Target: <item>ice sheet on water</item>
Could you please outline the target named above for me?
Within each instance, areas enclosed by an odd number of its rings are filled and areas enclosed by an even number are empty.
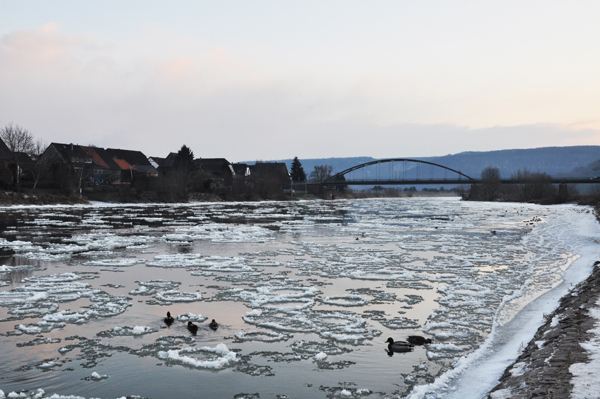
[[[24,285],[16,287],[10,291],[0,292],[0,306],[9,307],[9,313],[22,317],[29,315],[43,315],[43,321],[28,327],[23,325],[20,330],[28,333],[37,329],[41,332],[47,332],[54,328],[62,327],[66,323],[81,324],[93,318],[113,316],[124,312],[131,304],[126,297],[111,295],[101,290],[91,289],[89,284],[78,281],[84,279],[94,279],[96,275],[78,275],[74,273],[59,274],[36,276],[24,278]],[[88,309],[81,309],[77,311],[63,311],[57,312],[59,303],[73,301],[87,296],[92,303]]]
[[[203,322],[207,320],[208,318],[203,316],[200,314],[196,314],[189,312],[186,314],[178,314],[176,318],[178,320],[182,322],[186,322],[190,321],[195,322]]]
[[[157,242],[157,238],[150,235],[121,235],[110,233],[88,233],[75,235],[71,238],[64,241],[67,243],[72,242],[80,246],[85,248],[86,251],[112,251],[130,246],[141,245],[148,245]]]
[[[87,310],[69,311],[66,310],[49,314],[48,314],[43,317],[43,321],[57,323],[63,323],[82,324],[90,320],[90,319],[99,317],[99,312],[92,310]]]
[[[290,346],[295,353],[300,355],[304,358],[309,358],[321,354],[328,356],[340,355],[346,353],[352,352],[352,349],[345,346],[341,346],[334,342],[330,341],[302,340],[293,342]]]
[[[250,307],[254,308],[267,307],[280,304],[291,304],[300,303],[292,308],[296,309],[309,308],[314,305],[314,298],[321,292],[314,287],[299,287],[295,285],[289,285],[283,284],[279,286],[269,285],[265,285],[254,288],[240,289],[242,288],[230,288],[217,293],[216,297],[220,300],[224,300],[248,302]]]
[[[60,343],[62,339],[58,338],[35,338],[33,340],[16,344],[17,347],[26,347],[42,345],[49,344],[53,344]]]
[[[275,233],[267,228],[255,225],[238,225],[234,224],[225,226],[219,223],[207,223],[178,229],[177,233],[189,235],[191,240],[208,240],[214,242],[232,243],[233,242],[250,242],[259,243],[269,241],[275,239]]]
[[[168,280],[152,280],[148,281],[136,281],[141,286],[137,289],[128,292],[132,295],[154,295],[160,290],[172,290],[178,288],[181,284],[181,282],[176,282]]]
[[[117,326],[110,330],[102,331],[96,334],[97,336],[105,338],[111,338],[117,336],[141,336],[157,332],[159,331],[151,327],[145,326],[141,326],[137,325],[132,327],[130,326]]]
[[[421,325],[418,320],[410,319],[403,317],[396,318],[379,320],[379,322],[387,328],[393,330],[400,329],[404,329],[417,330],[421,329]]]
[[[268,331],[262,331],[254,330],[256,331],[244,332],[244,331],[236,333],[234,337],[234,342],[245,342],[249,341],[270,342],[286,341],[294,336],[293,335],[280,332]]]
[[[214,347],[205,346],[200,348],[188,348],[163,351],[158,352],[158,358],[166,361],[168,365],[177,364],[194,368],[220,370],[228,367],[232,367],[238,360],[236,353],[229,350],[225,344],[219,344]]]
[[[53,322],[41,321],[41,322],[30,324],[24,325],[26,324],[20,324],[16,326],[16,329],[26,334],[36,335],[42,333],[47,333],[55,329],[64,327],[66,323],[60,322]]]
[[[350,291],[350,295],[355,295],[368,296],[372,298],[368,301],[372,304],[381,304],[387,302],[392,302],[396,301],[397,297],[396,293],[391,292],[387,292],[383,290],[380,290],[368,288],[357,288],[359,289],[354,289]]]
[[[307,309],[273,308],[264,308],[248,312],[243,318],[245,322],[260,327],[280,331],[294,333],[315,333],[325,339],[329,339],[340,342],[358,344],[381,335],[381,331],[369,327],[365,319],[351,311],[318,311]]]
[[[199,293],[186,292],[182,292],[175,290],[167,290],[169,291],[160,292],[155,294],[154,297],[160,305],[166,305],[170,304],[174,302],[194,302],[202,300],[202,295]]]
[[[45,397],[45,392],[42,388],[30,391],[23,391],[17,392],[13,391],[7,394],[0,390],[0,399],[41,399]],[[73,396],[60,396],[55,394],[46,398],[57,399],[85,399],[85,398]]]
[[[364,298],[359,295],[345,295],[343,296],[331,296],[325,297],[322,301],[324,304],[338,306],[347,307],[360,306],[364,306],[369,303],[368,299]]]
[[[4,265],[0,265],[0,274],[5,274],[17,271],[35,271],[42,270],[42,267],[38,265],[18,265],[12,266]]]
[[[146,266],[154,267],[167,268],[185,268],[189,267],[200,266],[202,261],[201,255],[197,254],[167,254],[163,255],[159,255],[155,256],[153,261],[146,262]]]
[[[131,258],[122,258],[120,259],[109,259],[88,261],[83,263],[84,266],[91,266],[112,267],[130,267],[140,263],[144,263],[144,261],[139,259]]]
[[[82,380],[91,381],[100,381],[106,379],[110,378],[109,377],[108,375],[101,375],[95,371],[90,374],[90,375],[83,378],[82,379]]]

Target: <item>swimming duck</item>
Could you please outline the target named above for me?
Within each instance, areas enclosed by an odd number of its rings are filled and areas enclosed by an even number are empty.
[[[171,316],[170,312],[167,312],[167,317],[164,318],[164,321],[167,326],[169,326],[174,322],[174,318]]]
[[[432,343],[432,340],[429,338],[425,338],[421,336],[413,335],[412,335],[408,337],[407,340],[410,344],[417,345],[421,345],[428,344]]]
[[[198,326],[193,323],[190,321],[188,321],[187,327],[190,332],[195,335],[196,334],[198,330]]]
[[[394,341],[391,337],[387,339],[386,343],[388,343],[388,351],[391,352],[407,352],[412,351],[413,347],[413,345],[408,342],[403,341],[395,342]]]
[[[209,323],[209,327],[213,330],[217,330],[219,326],[219,324],[214,320],[216,319],[211,319],[213,320]]]

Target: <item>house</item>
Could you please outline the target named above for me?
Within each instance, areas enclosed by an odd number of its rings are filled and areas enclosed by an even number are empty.
[[[245,178],[250,177],[251,173],[250,168],[247,164],[239,163],[234,163],[236,164],[231,164],[232,169],[233,168],[235,175],[236,178]]]
[[[272,195],[278,195],[291,188],[291,179],[285,163],[275,163],[259,163],[249,166],[250,172],[250,180],[254,182],[254,189],[257,190],[264,199]]]
[[[106,167],[102,164],[94,163],[94,158],[80,145],[60,143],[51,143],[45,151],[40,157],[37,162],[45,172],[41,180],[42,185],[71,190],[77,187],[80,191],[82,186],[86,182],[92,182],[94,172],[96,172],[100,169]]]
[[[172,152],[165,158],[152,157],[153,160],[160,160],[159,167],[157,168],[160,174],[165,174],[169,172],[175,167],[178,154],[174,152]]]
[[[108,148],[110,149],[106,149],[107,154],[113,158],[120,165],[122,170],[125,172],[129,171],[132,179],[134,174],[154,177],[158,177],[158,172],[157,167],[152,164],[149,159],[141,151],[117,149]]]
[[[158,170],[165,160],[165,158],[152,156],[147,158],[149,159],[148,160],[151,165],[157,170]]]
[[[202,171],[204,174],[216,176],[223,178],[230,178],[236,174],[231,164],[224,158],[202,158],[194,160],[195,169]]]
[[[93,160],[91,178],[94,185],[113,184],[119,184],[121,181],[121,167],[108,155],[104,149],[97,147],[91,147],[81,146]]]
[[[289,188],[290,182],[290,176],[285,163],[270,162],[270,163],[261,162],[249,166],[250,172],[251,177],[255,179],[272,182],[279,184],[285,187]]]

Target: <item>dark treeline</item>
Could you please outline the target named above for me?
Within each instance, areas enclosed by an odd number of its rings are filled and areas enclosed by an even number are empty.
[[[557,204],[571,202],[596,206],[600,201],[600,186],[596,185],[586,194],[581,194],[576,185],[553,183],[553,179],[549,174],[541,172],[533,172],[526,170],[520,170],[510,176],[517,183],[511,184],[502,184],[500,170],[496,167],[487,167],[481,172],[480,183],[462,187],[461,194],[464,200],[481,201],[498,201],[523,202],[545,204]]]

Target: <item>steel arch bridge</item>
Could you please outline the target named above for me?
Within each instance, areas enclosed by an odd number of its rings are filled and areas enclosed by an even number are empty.
[[[400,158],[392,158],[373,161],[357,165],[340,172],[331,177],[320,182],[323,185],[403,185],[426,184],[468,184],[475,183],[479,181],[461,172],[445,166],[431,162],[416,159]],[[356,172],[362,170],[362,178],[356,178]],[[429,166],[429,176],[424,170],[424,175],[421,174],[421,169],[427,169]],[[381,171],[383,164],[387,164],[387,170]],[[368,170],[373,166],[375,170]],[[450,179],[447,173],[451,173]]]

